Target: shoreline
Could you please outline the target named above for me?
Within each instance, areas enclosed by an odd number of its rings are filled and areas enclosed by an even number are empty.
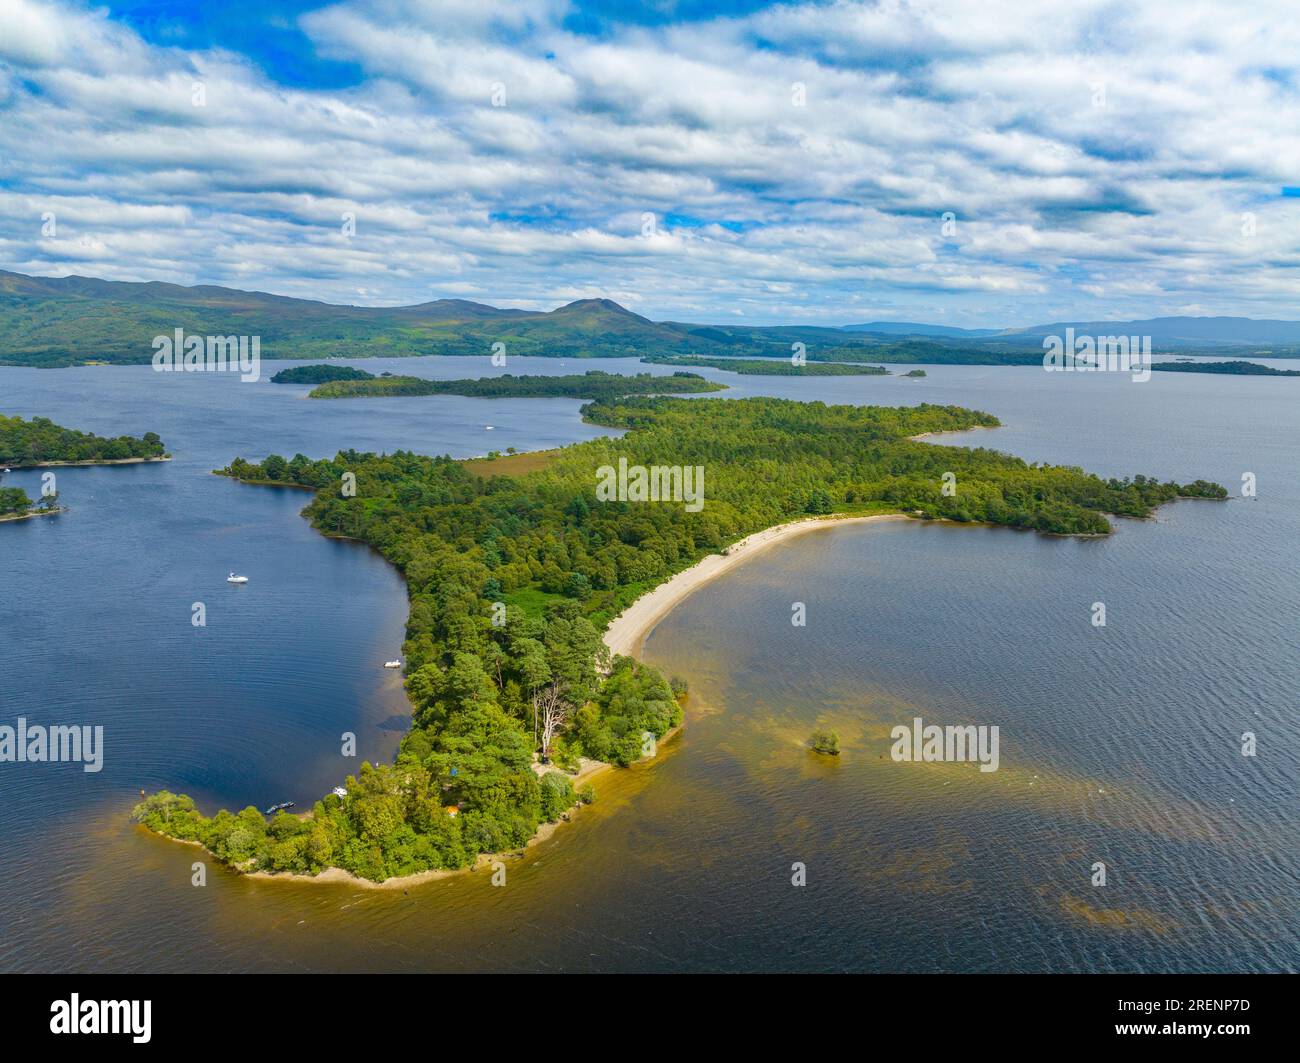
[[[25,464],[12,464],[6,465],[0,461],[0,466],[13,471],[28,469],[59,467],[84,467],[110,465],[122,465],[163,462],[172,461],[172,456],[168,454],[157,457],[136,457],[120,459],[91,459],[74,461],[66,460],[45,461]]]
[[[221,470],[212,470],[212,474],[246,485],[260,487],[284,488],[308,491],[315,493],[321,489],[317,486],[284,481],[262,480],[245,480]]]
[[[602,637],[612,654],[639,658],[646,639],[654,628],[683,600],[718,577],[773,546],[814,530],[848,524],[916,519],[902,512],[856,516],[850,515],[812,517],[774,526],[747,536],[727,547],[725,553],[712,553],[642,596],[610,622]]]
[[[56,515],[65,512],[64,507],[57,507],[53,509],[34,510],[19,514],[13,514],[0,516],[0,523],[7,522],[14,522],[43,516]]]
[[[911,441],[924,441],[931,438],[942,436],[958,434],[964,434],[968,432],[983,430],[994,430],[1005,427],[1005,423],[997,425],[976,425],[969,428],[929,432],[907,437]]]

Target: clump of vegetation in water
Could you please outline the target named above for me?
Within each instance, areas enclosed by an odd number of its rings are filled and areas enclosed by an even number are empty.
[[[820,731],[813,733],[809,740],[809,744],[812,750],[820,754],[836,756],[840,753],[838,735],[832,731]]]
[[[926,371],[921,369],[914,369],[903,375],[909,378],[923,378],[927,376]]]

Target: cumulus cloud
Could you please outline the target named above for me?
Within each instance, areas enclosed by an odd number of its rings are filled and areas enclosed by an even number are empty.
[[[1105,0],[849,0],[771,5],[751,15],[650,26],[604,23],[598,36],[577,31],[564,0],[349,0],[306,13],[298,23],[319,58],[355,64],[362,77],[347,88],[282,83],[251,54],[150,43],[102,10],[51,0],[6,0],[0,7],[0,266],[35,273],[231,284],[314,298],[393,304],[461,294],[508,306],[549,307],[568,298],[607,295],[651,316],[682,320],[819,321],[831,324],[882,316],[987,325],[1184,311],[1295,317],[1300,199],[1281,196],[1282,185],[1300,185],[1300,133],[1295,124],[1300,27],[1285,0],[1231,6],[1224,0],[1156,0],[1136,6]],[[42,230],[45,213],[58,218],[57,236]]]

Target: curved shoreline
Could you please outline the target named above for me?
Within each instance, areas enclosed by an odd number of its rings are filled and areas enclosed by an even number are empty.
[[[807,518],[775,526],[752,534],[727,547],[724,553],[713,553],[643,595],[610,623],[603,634],[603,641],[613,654],[639,658],[648,635],[677,605],[703,586],[772,546],[814,530],[846,524],[915,519],[901,512],[858,516],[844,515]]]
[[[211,855],[218,865],[232,871],[241,878],[270,882],[340,884],[371,890],[389,890],[404,889],[428,882],[472,873],[506,859],[523,857],[529,849],[549,839],[564,825],[575,820],[584,806],[580,801],[566,811],[559,819],[541,823],[535,833],[519,848],[497,853],[480,853],[468,867],[432,869],[377,881],[364,878],[338,866],[329,866],[316,873],[247,871],[226,863],[198,840],[181,838],[156,832],[140,824],[139,829],[168,841],[194,846]],[[582,758],[578,774],[568,777],[575,787],[613,769],[614,764]],[[683,727],[679,724],[658,740],[659,747],[676,737]],[[541,765],[534,764],[534,769],[540,775],[545,773]],[[309,818],[309,813],[302,813],[299,818]]]

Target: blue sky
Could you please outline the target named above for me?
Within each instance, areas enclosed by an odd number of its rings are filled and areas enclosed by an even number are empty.
[[[248,57],[268,79],[283,85],[318,90],[334,90],[360,85],[365,77],[356,63],[323,60],[317,55],[310,39],[297,24],[300,15],[329,6],[314,0],[272,0],[256,3],[206,3],[201,0],[115,0],[106,5],[109,18],[133,29],[143,40],[161,48],[177,48],[190,51],[220,48]]]
[[[886,318],[986,327],[1085,318],[1201,313],[1300,318],[1299,28],[1287,2],[1055,0],[829,0],[812,4],[656,2],[581,4],[555,0],[269,0],[258,2],[3,0],[0,20],[0,267],[38,274],[224,284],[343,302],[398,304],[449,296],[538,309],[583,297],[610,297],[649,317],[704,321],[851,323]]]

